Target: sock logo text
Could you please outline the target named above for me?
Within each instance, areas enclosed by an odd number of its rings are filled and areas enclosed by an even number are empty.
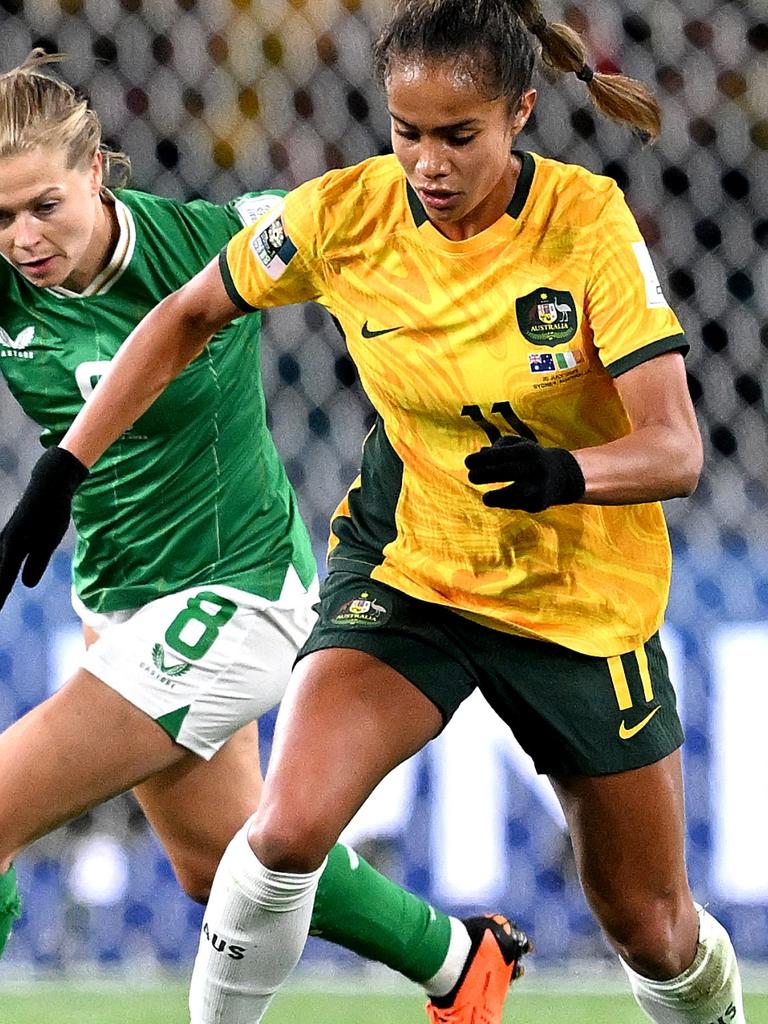
[[[247,947],[227,943],[225,939],[219,937],[215,932],[211,933],[207,922],[204,922],[202,930],[204,936],[211,944],[214,950],[219,953],[225,953],[231,960],[243,960]]]
[[[716,1020],[711,1022],[711,1024],[728,1024],[736,1017],[736,1007],[732,1002],[720,1017],[719,1016]]]

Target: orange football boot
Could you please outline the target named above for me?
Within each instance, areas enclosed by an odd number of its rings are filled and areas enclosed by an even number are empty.
[[[430,1024],[501,1024],[504,1003],[510,984],[524,972],[519,959],[533,947],[525,934],[501,914],[466,918],[463,922],[471,938],[470,952],[463,970],[455,986],[446,996],[432,997],[425,1007]]]

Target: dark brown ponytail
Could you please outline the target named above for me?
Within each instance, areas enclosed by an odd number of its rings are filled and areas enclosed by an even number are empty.
[[[656,99],[646,84],[620,74],[604,74],[597,72],[587,64],[584,44],[579,34],[563,23],[548,23],[542,14],[538,0],[507,0],[529,31],[537,37],[541,45],[541,59],[546,65],[559,72],[573,73],[586,84],[594,105],[609,118],[627,123],[652,142],[659,136],[661,125],[661,112]]]

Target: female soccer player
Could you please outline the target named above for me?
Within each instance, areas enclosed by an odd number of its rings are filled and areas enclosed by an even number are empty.
[[[0,736],[0,941],[4,945],[17,905],[12,860],[24,846],[93,805],[132,787],[187,893],[204,903],[218,862],[233,835],[257,807],[261,785],[256,718],[281,699],[293,660],[312,623],[316,573],[306,529],[267,428],[259,364],[260,318],[247,316],[225,327],[147,415],[138,418],[75,495],[74,602],[90,645],[81,667],[65,687]],[[122,155],[102,153],[99,118],[67,85],[44,72],[49,58],[40,51],[0,79],[0,369],[16,399],[42,429],[44,445],[56,445],[131,330],[145,313],[199,271],[245,225],[282,206],[280,193],[249,194],[223,207],[200,201],[184,204],[129,190],[107,191],[104,164],[125,162]],[[318,891],[313,931],[401,971],[447,1002],[461,1021],[482,1010],[500,1023],[502,1002],[526,940],[503,919],[450,919],[387,881],[345,847],[336,846]],[[213,931],[206,932],[214,955],[233,962],[244,957],[244,948]],[[67,459],[60,481],[74,473],[69,493],[86,475],[75,458],[54,447],[49,452]],[[52,505],[22,528],[46,532],[59,515]],[[12,526],[0,541],[6,571],[15,545]],[[47,559],[25,568],[25,583],[35,583]],[[494,991],[486,997],[477,979],[494,978]],[[0,598],[3,603],[13,579],[5,575]]]
[[[91,466],[223,325],[245,310],[306,300],[320,301],[338,318],[378,419],[365,444],[361,472],[335,514],[319,621],[305,645],[281,714],[259,812],[229,845],[217,873],[206,915],[207,928],[262,952],[247,963],[221,963],[201,941],[191,992],[192,1024],[214,1024],[219,1006],[231,1006],[243,1021],[256,1021],[303,946],[317,875],[339,832],[382,776],[437,734],[462,699],[477,685],[553,783],[568,819],[583,889],[643,1008],[658,1024],[744,1022],[738,968],[727,932],[693,901],[685,868],[679,720],[658,633],[667,600],[671,556],[659,500],[691,493],[698,481],[703,453],[683,371],[686,340],[662,293],[641,235],[612,180],[513,148],[533,106],[531,32],[540,40],[545,61],[584,80],[599,109],[652,136],[659,130],[656,103],[640,84],[592,73],[580,41],[566,26],[548,26],[534,0],[400,0],[377,45],[376,60],[390,107],[394,153],[307,182],[229,243],[218,260],[151,313],[129,340],[49,465]],[[40,507],[68,508],[61,482],[42,469],[21,522],[37,522]],[[42,542],[34,537],[15,557],[38,560]],[[295,904],[283,914],[282,893],[289,880]]]

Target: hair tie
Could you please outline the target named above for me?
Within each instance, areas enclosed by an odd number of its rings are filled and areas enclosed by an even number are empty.
[[[579,70],[575,72],[576,77],[587,84],[593,80],[595,73],[593,69],[588,64],[584,63]]]
[[[547,28],[547,21],[543,15],[540,14],[527,26],[530,32],[538,37],[540,37]]]

